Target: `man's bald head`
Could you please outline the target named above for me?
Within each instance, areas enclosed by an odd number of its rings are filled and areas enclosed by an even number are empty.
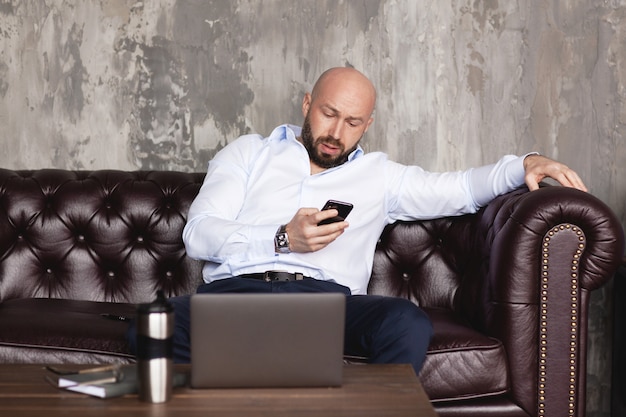
[[[369,114],[373,114],[376,100],[376,90],[371,82],[366,76],[356,69],[347,67],[335,67],[329,69],[322,73],[316,82],[311,93],[312,100],[315,100],[317,96],[341,89],[355,95],[362,103],[370,108]]]

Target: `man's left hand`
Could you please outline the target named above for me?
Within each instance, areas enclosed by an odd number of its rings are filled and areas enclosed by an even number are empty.
[[[576,172],[565,165],[559,162],[538,154],[532,154],[525,157],[523,164],[525,169],[525,182],[531,191],[535,190],[539,188],[539,182],[546,178],[552,178],[564,186],[578,189],[587,192],[587,188]]]

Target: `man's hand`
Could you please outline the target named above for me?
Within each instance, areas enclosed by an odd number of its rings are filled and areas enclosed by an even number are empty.
[[[338,211],[335,209],[321,211],[316,208],[301,208],[286,226],[286,231],[289,238],[289,244],[291,252],[315,252],[325,247],[342,234],[349,224],[345,221],[338,222],[326,225],[318,226],[318,222],[338,215]]]
[[[561,163],[540,155],[532,154],[526,157],[523,162],[525,170],[525,181],[528,187],[532,191],[539,188],[539,182],[548,177],[554,179],[562,185],[567,187],[571,187],[587,192],[587,188],[576,172],[565,165]]]

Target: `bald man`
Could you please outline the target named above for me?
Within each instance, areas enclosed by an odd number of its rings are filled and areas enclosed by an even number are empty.
[[[366,295],[377,241],[385,226],[399,220],[410,221],[473,213],[496,197],[526,183],[531,190],[538,188],[538,182],[549,176],[564,185],[586,190],[576,173],[564,165],[536,154],[504,157],[494,164],[462,172],[435,173],[391,161],[381,152],[365,153],[358,144],[373,122],[376,91],[370,80],[357,70],[349,68],[332,68],[323,73],[302,102],[303,126],[280,125],[267,137],[255,134],[242,136],[225,147],[209,162],[207,175],[198,195],[191,205],[183,236],[188,256],[205,261],[203,276],[205,282],[197,292],[340,292],[346,295],[345,355],[366,356],[373,363],[411,363],[418,374],[423,364],[432,332],[430,320],[416,305],[406,299]],[[176,309],[175,362],[189,362],[189,296],[171,298]],[[354,206],[348,218],[327,224],[319,224],[340,214],[336,209],[319,210],[330,199],[348,202]]]

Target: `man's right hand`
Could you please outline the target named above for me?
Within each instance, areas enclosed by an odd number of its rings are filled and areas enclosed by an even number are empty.
[[[320,221],[337,216],[339,211],[333,209],[321,211],[316,208],[301,208],[297,212],[286,226],[286,231],[289,238],[289,244],[291,252],[298,252],[303,253],[310,252],[314,252],[322,249],[339,237],[350,224],[346,221],[337,222],[325,225],[317,226]]]

